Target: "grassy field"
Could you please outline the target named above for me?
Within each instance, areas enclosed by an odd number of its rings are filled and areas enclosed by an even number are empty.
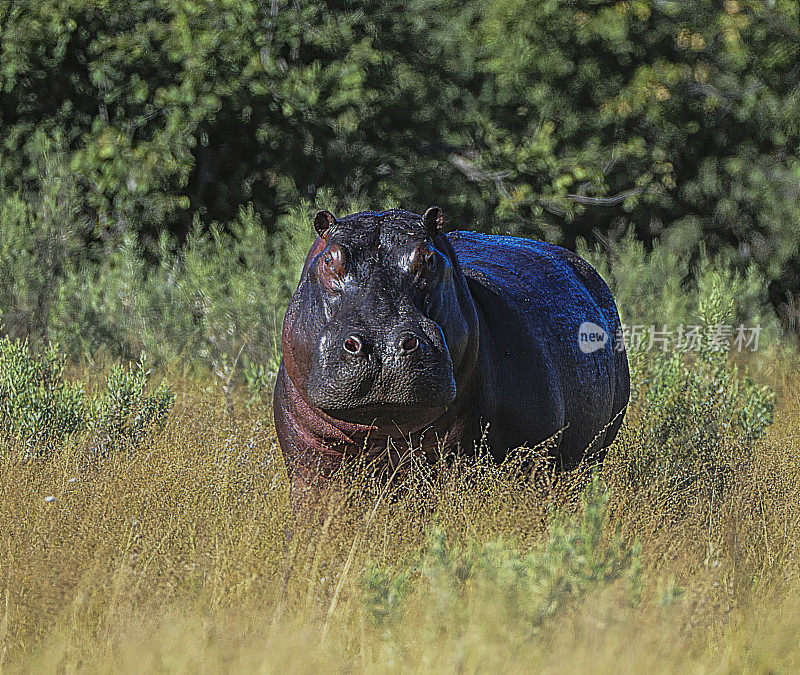
[[[31,460],[25,452],[5,452],[0,460],[0,669],[15,671],[166,671],[187,672],[316,670],[401,671],[589,670],[596,671],[797,671],[800,667],[800,451],[800,383],[787,360],[762,362],[758,375],[778,392],[773,423],[755,440],[723,424],[738,414],[729,401],[713,399],[714,377],[700,402],[706,418],[654,422],[642,375],[634,406],[601,471],[581,470],[560,479],[539,463],[528,478],[514,461],[500,468],[481,460],[429,468],[408,462],[403,481],[377,481],[366,467],[353,467],[320,510],[299,524],[293,537],[285,471],[264,404],[230,406],[210,388],[176,380],[177,400],[165,428],[134,449],[98,457],[84,441],[65,444],[46,460]],[[658,394],[658,411],[674,405]],[[669,448],[671,463],[652,450]]]

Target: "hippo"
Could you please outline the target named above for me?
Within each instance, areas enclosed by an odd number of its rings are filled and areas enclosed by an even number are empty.
[[[627,356],[619,340],[620,318],[610,290],[592,266],[569,250],[535,240],[462,231],[443,233],[443,210],[431,206],[423,216],[401,209],[361,212],[337,219],[330,211],[319,211],[312,221],[318,237],[308,253],[296,292],[289,302],[282,328],[282,356],[273,398],[276,431],[290,478],[292,499],[296,504],[319,492],[348,457],[409,452],[473,454],[482,443],[499,463],[514,449],[548,441],[549,454],[560,469],[574,468],[586,455],[600,460],[619,430],[629,400],[630,384]]]

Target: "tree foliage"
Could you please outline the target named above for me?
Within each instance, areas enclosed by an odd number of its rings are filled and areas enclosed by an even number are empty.
[[[44,155],[57,156],[73,197],[71,217],[95,265],[133,238],[139,243],[146,270],[162,264],[159,240],[168,232],[174,252],[198,228],[208,237],[214,223],[235,223],[241,208],[251,208],[270,237],[283,237],[280,224],[292,208],[323,193],[374,207],[393,202],[418,211],[434,203],[446,208],[451,226],[540,236],[574,247],[578,237],[607,242],[630,228],[649,248],[657,238],[681,255],[695,255],[699,241],[743,268],[753,261],[770,283],[770,299],[789,323],[797,320],[800,289],[800,158],[800,10],[795,0],[686,0],[496,0],[492,2],[319,0],[144,0],[130,4],[116,0],[0,0],[0,195],[9,210],[43,192]]]

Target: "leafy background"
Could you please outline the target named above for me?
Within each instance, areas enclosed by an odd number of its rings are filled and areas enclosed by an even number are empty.
[[[800,10],[794,0],[663,1],[528,0],[375,2],[150,0],[131,3],[108,0],[4,0],[0,7],[0,309],[6,334],[58,340],[71,354],[92,360],[100,352],[135,361],[144,350],[162,364],[190,354],[192,361],[227,377],[268,377],[275,363],[275,330],[311,235],[307,217],[317,206],[348,211],[397,205],[420,212],[432,203],[444,207],[450,228],[514,233],[596,250],[596,262],[639,247],[632,269],[614,266],[616,286],[632,290],[621,302],[626,321],[637,323],[638,305],[653,306],[643,286],[669,269],[671,301],[657,320],[679,322],[691,315],[670,309],[692,288],[704,256],[750,282],[746,319],[771,318],[781,334],[796,335],[800,308]]]

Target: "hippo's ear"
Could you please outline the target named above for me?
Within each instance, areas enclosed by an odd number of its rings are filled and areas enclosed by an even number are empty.
[[[324,238],[326,234],[336,223],[335,217],[327,210],[320,210],[315,215],[313,221],[314,227],[318,235]]]
[[[435,206],[428,208],[423,216],[423,224],[431,235],[434,236],[438,235],[441,231],[444,224],[444,217],[442,211],[439,207]]]

